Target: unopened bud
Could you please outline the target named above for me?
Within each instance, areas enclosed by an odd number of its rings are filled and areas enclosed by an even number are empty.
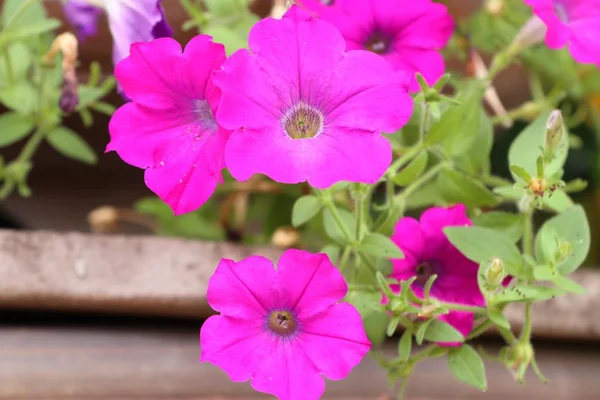
[[[550,115],[547,121],[546,128],[545,142],[544,153],[544,157],[548,162],[554,158],[556,151],[560,146],[564,135],[564,127],[562,115],[560,110],[554,110]]]
[[[274,246],[282,248],[289,248],[295,245],[299,241],[300,237],[299,232],[295,229],[291,227],[279,227],[274,233],[271,238],[271,242]]]
[[[503,262],[500,258],[494,258],[489,262],[486,274],[486,281],[487,285],[491,288],[495,288],[499,287],[502,283],[505,277],[505,270]]]
[[[513,41],[512,48],[523,50],[531,46],[543,41],[545,37],[547,28],[540,18],[534,15],[524,24]]]
[[[532,347],[530,343],[519,343],[509,348],[505,355],[504,364],[509,368],[514,370],[518,369],[521,365],[529,365],[529,364],[533,358],[534,352]]]
[[[59,105],[62,110],[69,113],[74,111],[79,103],[78,90],[78,82],[75,71],[78,57],[78,42],[76,37],[70,32],[66,32],[57,36],[48,52],[44,57],[44,61],[49,64],[59,51],[62,53],[63,59],[62,70],[63,68],[63,79],[62,88]]]
[[[119,214],[118,210],[114,207],[110,206],[103,206],[93,210],[89,213],[87,218],[91,229],[93,232],[102,233],[108,233],[117,231],[118,228]]]
[[[545,179],[544,178],[538,179],[540,178],[532,178],[532,180],[530,181],[528,186],[532,193],[538,196],[543,196],[544,193],[547,187],[547,183]]]

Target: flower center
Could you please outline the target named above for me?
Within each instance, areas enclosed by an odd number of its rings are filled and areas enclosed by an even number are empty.
[[[379,32],[375,32],[368,38],[365,44],[365,49],[373,52],[377,54],[384,54],[389,51],[390,43],[390,39],[384,35]]]
[[[300,102],[285,113],[282,121],[284,129],[289,137],[293,139],[299,139],[312,138],[318,135],[322,131],[324,118],[322,113],[316,109],[302,102]]]
[[[295,333],[297,329],[297,324],[294,316],[292,312],[283,310],[275,310],[270,312],[267,322],[268,328],[273,332],[281,336],[287,336],[291,335]]]
[[[417,283],[421,285],[425,285],[426,283],[432,275],[436,274],[436,269],[432,263],[433,262],[426,261],[421,263],[417,266],[416,273],[416,279],[415,283]]]
[[[215,132],[218,128],[216,121],[210,107],[210,104],[205,100],[196,99],[198,100],[194,100],[193,107],[193,112],[201,123],[202,126],[207,129]]]
[[[335,0],[321,0],[321,3],[324,5],[328,6],[332,6],[334,4]]]

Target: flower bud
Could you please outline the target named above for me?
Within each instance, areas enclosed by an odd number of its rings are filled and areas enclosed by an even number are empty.
[[[523,25],[515,38],[512,45],[516,49],[523,50],[531,46],[543,41],[546,34],[547,29],[545,24],[538,17],[534,15]]]
[[[544,153],[544,157],[548,162],[554,158],[556,151],[559,147],[562,141],[564,134],[564,127],[562,115],[560,110],[554,110],[550,115],[547,121],[546,128],[545,142]]]
[[[505,277],[505,269],[502,260],[499,258],[493,258],[489,263],[486,272],[486,281],[487,285],[491,288],[495,288],[499,287],[502,283]]]
[[[538,196],[543,196],[544,193],[547,187],[547,182],[544,178],[538,179],[540,178],[532,178],[528,185],[532,193]]]
[[[62,52],[63,60],[62,66],[63,72],[63,78],[62,89],[59,103],[60,109],[67,113],[74,112],[79,102],[78,91],[78,82],[75,71],[78,57],[78,42],[76,37],[70,32],[66,32],[57,36],[48,52],[43,58],[46,63],[50,64],[58,52]]]

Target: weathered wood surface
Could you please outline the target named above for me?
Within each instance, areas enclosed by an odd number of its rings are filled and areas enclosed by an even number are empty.
[[[238,260],[254,253],[276,260],[281,251],[271,248],[252,248],[223,243],[214,243],[148,236],[98,235],[79,233],[60,233],[40,231],[14,231],[0,230],[0,307],[81,311],[100,311],[121,314],[144,314],[166,316],[206,317],[211,312],[205,299],[208,280],[222,257]],[[534,314],[534,330],[537,335],[546,337],[600,339],[600,277],[598,273],[581,271],[573,277],[588,290],[586,295],[568,295],[537,305]],[[516,328],[521,324],[522,310],[516,307],[508,311],[509,318]]]
[[[201,323],[139,324],[132,326],[105,325],[98,321],[91,325],[59,325],[53,327],[3,324],[0,328],[0,399],[241,399],[268,398],[255,394],[247,383],[232,383],[225,374],[212,365],[199,363],[199,331]],[[407,399],[480,399],[484,400],[525,399],[577,400],[598,398],[598,361],[600,357],[600,348],[550,343],[541,343],[537,345],[538,360],[542,369],[551,382],[544,386],[531,373],[524,388],[515,382],[510,373],[497,363],[487,362],[489,389],[485,394],[456,382],[449,372],[444,358],[429,360],[418,366],[409,386]],[[367,358],[344,381],[328,382],[324,399],[386,399],[386,376],[373,359]],[[393,357],[397,347],[391,343],[385,347],[386,356]],[[496,344],[485,344],[488,351],[493,352]]]

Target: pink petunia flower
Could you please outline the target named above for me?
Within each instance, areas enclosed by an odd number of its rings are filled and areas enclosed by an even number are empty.
[[[454,31],[454,22],[444,5],[428,0],[336,0],[331,7],[324,7],[313,0],[298,0],[301,4],[321,18],[330,22],[338,28],[346,40],[348,49],[365,49],[379,54],[389,61],[395,70],[404,70],[413,73],[420,72],[429,84],[433,84],[444,74],[445,68],[444,60],[439,50],[445,46]],[[419,91],[419,86],[417,80],[413,76],[410,91]]]
[[[574,59],[581,63],[592,63],[600,66],[600,0],[525,0],[526,4],[532,6],[534,12],[543,22],[547,26],[546,41],[547,46],[552,49],[557,49],[567,46]]]
[[[457,205],[449,208],[433,207],[424,212],[419,221],[409,217],[404,217],[397,223],[392,239],[404,252],[406,258],[399,260],[393,260],[393,271],[391,276],[398,280],[405,280],[416,276],[416,280],[411,286],[416,295],[422,299],[424,286],[432,274],[437,274],[430,293],[431,297],[447,302],[466,305],[483,306],[485,301],[479,289],[477,280],[478,264],[469,260],[464,256],[452,245],[443,232],[443,228],[449,226],[470,226],[471,222],[466,215],[465,205]],[[472,329],[474,321],[474,313],[461,311],[451,311],[447,314],[439,316],[439,319],[451,325],[466,337]],[[454,343],[443,343],[447,345],[459,345]]]
[[[315,19],[295,5],[279,20],[268,18],[257,23],[249,34],[249,50],[239,50],[224,63],[223,70],[215,74],[214,81],[222,90],[222,102],[217,113],[217,120],[226,128],[234,130],[225,150],[226,165],[237,180],[243,181],[258,173],[265,174],[276,181],[284,183],[296,183],[306,181],[313,187],[324,188],[342,180],[357,182],[374,183],[382,176],[392,160],[391,144],[380,132],[395,132],[408,121],[412,112],[412,101],[407,91],[408,77],[405,73],[394,73],[386,62],[372,53],[364,51],[345,52],[345,43],[340,33],[329,23]]]
[[[224,147],[230,133],[219,127],[214,117],[220,98],[220,91],[213,83],[211,77],[214,70],[219,68],[225,59],[225,51],[223,45],[214,43],[209,36],[200,35],[190,41],[183,52],[177,41],[169,38],[158,39],[148,43],[135,43],[131,49],[131,55],[117,65],[115,75],[127,95],[132,101],[117,110],[108,125],[111,139],[106,151],[116,151],[125,162],[140,168],[145,168],[145,184],[170,206],[176,215],[195,210],[209,198],[222,178]]]
[[[239,262],[223,259],[209,281],[207,299],[212,308],[222,314],[208,318],[202,327],[200,335],[201,349],[201,361],[215,364],[223,370],[236,382],[251,380],[251,385],[255,390],[275,395],[280,399],[318,399],[325,390],[324,376],[333,380],[341,380],[358,364],[370,348],[359,313],[351,304],[339,302],[347,293],[347,286],[341,274],[324,254],[315,254],[293,249],[282,254],[276,270],[270,261],[260,256],[251,256]]]

